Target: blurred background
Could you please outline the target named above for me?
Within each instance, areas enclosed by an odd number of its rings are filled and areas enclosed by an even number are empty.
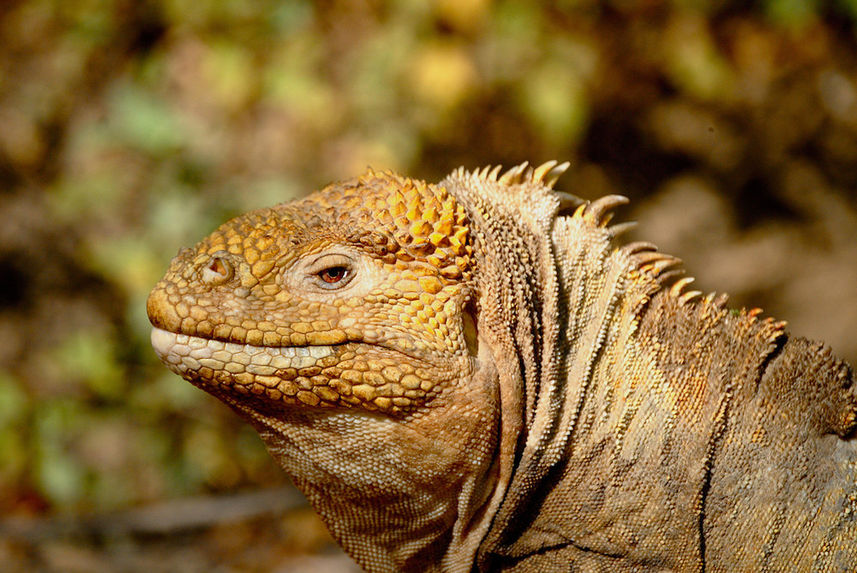
[[[551,2],[496,0],[360,0],[288,1],[193,0],[6,0],[0,7],[0,564],[7,571],[346,571],[351,567],[266,453],[255,433],[224,406],[160,367],[150,349],[144,299],[180,246],[191,245],[224,220],[247,210],[293,199],[336,179],[357,175],[370,165],[436,181],[455,167],[570,159],[572,167],[557,186],[588,199],[617,192],[633,199],[620,216],[641,221],[635,234],[682,258],[701,289],[729,292],[734,306],[761,306],[766,314],[789,321],[791,332],[827,341],[842,358],[857,360],[857,0],[558,0]]]

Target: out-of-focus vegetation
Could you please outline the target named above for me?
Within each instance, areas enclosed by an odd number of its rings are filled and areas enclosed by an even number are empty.
[[[856,0],[568,0],[552,2],[493,0],[327,0],[323,1],[13,0],[0,11],[0,515],[28,515],[104,511],[202,492],[220,492],[286,483],[254,435],[234,414],[158,365],[149,347],[144,298],[178,248],[193,243],[225,219],[246,210],[285,201],[373,165],[435,180],[455,167],[571,159],[575,164],[560,186],[588,198],[615,191],[634,198],[642,236],[683,257],[706,288],[730,291],[736,304],[753,304],[790,321],[795,332],[826,338],[846,359],[857,360],[857,65]]]

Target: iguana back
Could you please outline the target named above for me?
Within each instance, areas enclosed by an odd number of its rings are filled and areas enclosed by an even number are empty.
[[[725,298],[688,291],[674,260],[645,243],[617,244],[625,225],[609,225],[612,208],[625,202],[615,195],[590,203],[550,189],[566,166],[551,162],[535,169],[456,171],[436,185],[375,172],[327,188],[299,202],[250,213],[227,223],[193,249],[181,252],[148,300],[155,348],[170,368],[227,403],[256,426],[272,453],[308,497],[344,548],[367,570],[510,570],[845,571],[857,568],[857,448],[853,440],[857,402],[851,370],[824,346],[789,336],[782,323],[726,308]]]

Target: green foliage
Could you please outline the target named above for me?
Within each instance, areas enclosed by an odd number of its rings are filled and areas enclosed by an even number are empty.
[[[839,0],[834,4],[838,7],[848,16],[852,19],[857,19],[857,0]]]
[[[36,447],[34,453],[34,470],[37,487],[52,504],[61,507],[73,507],[82,503],[87,496],[86,485],[86,468],[83,460],[71,451],[70,445],[81,426],[87,419],[91,419],[93,415],[87,413],[83,403],[66,398],[42,401],[33,413],[34,418],[32,430],[36,440]]]
[[[72,333],[57,346],[49,359],[50,363],[57,371],[57,377],[61,376],[71,380],[80,380],[85,388],[96,397],[106,399],[119,399],[125,390],[125,386],[120,366],[117,361],[114,346],[114,338],[99,332],[91,332],[78,331]]]
[[[529,75],[527,81],[520,85],[519,104],[529,121],[544,140],[558,146],[570,141],[576,141],[582,136],[588,116],[588,101],[583,81],[573,68],[562,62],[548,62]]]
[[[25,472],[28,457],[31,453],[27,439],[28,430],[27,425],[28,417],[33,405],[24,392],[20,382],[6,372],[0,371],[0,449],[3,453],[3,464],[0,464],[0,483],[15,483]]]
[[[107,129],[111,143],[128,149],[157,157],[164,157],[179,150],[184,142],[184,134],[176,114],[164,100],[139,85],[120,85],[115,87],[108,100],[109,110]],[[222,84],[212,88],[218,90],[229,81],[223,80]]]
[[[802,26],[816,17],[818,13],[819,7],[817,0],[766,0],[765,5],[765,9],[769,18],[776,23],[788,27],[795,27]]]

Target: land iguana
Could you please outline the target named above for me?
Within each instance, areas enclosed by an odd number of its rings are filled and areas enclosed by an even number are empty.
[[[227,222],[193,248],[181,250],[147,301],[154,349],[171,370],[226,403],[255,426],[271,453],[307,497],[343,548],[367,571],[857,571],[857,397],[850,368],[823,345],[788,335],[783,323],[759,316],[760,310],[729,310],[724,297],[693,292],[677,269],[679,261],[640,241],[622,245],[616,239],[629,224],[610,225],[612,210],[627,200],[615,195],[588,202],[551,188],[567,165],[550,162],[536,168],[457,170],[436,185],[374,170],[327,187],[299,201],[251,212]]]

